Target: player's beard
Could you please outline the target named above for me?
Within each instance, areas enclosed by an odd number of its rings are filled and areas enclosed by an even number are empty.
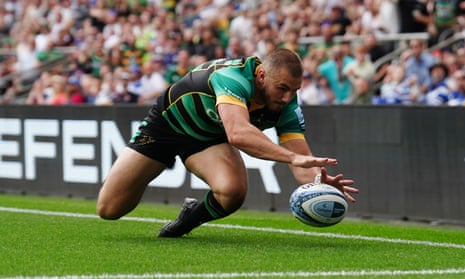
[[[280,113],[285,105],[286,104],[276,100],[272,100],[269,96],[265,94],[265,104],[268,110],[276,113]]]
[[[277,101],[272,99],[269,94],[266,85],[262,84],[264,85],[257,86],[256,89],[254,98],[256,103],[259,104],[264,104],[267,109],[268,110],[272,112],[278,113],[281,112],[283,105]]]

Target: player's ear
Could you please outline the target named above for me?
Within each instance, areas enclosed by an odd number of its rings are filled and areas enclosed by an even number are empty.
[[[257,75],[256,75],[259,82],[259,83],[263,85],[264,83],[265,78],[266,74],[265,68],[264,70],[263,67],[259,67],[261,68],[257,71]]]

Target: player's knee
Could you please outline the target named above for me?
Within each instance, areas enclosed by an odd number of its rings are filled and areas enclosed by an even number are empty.
[[[109,220],[114,220],[118,219],[122,217],[122,214],[121,214],[117,211],[115,207],[110,204],[102,202],[98,202],[97,205],[97,213],[102,219]]]
[[[225,210],[230,213],[234,212],[239,209],[242,205],[245,199],[246,195],[246,188],[240,187],[231,187],[226,191],[222,193],[221,192],[222,198],[222,205]]]

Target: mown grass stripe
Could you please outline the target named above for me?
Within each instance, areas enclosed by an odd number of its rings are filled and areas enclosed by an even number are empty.
[[[423,246],[462,249],[465,249],[465,245],[461,244],[442,242],[438,242],[415,240],[393,238],[375,237],[359,235],[351,235],[332,233],[324,233],[298,230],[282,229],[266,227],[259,227],[223,224],[205,224],[202,226],[216,227],[226,229],[246,230],[251,231],[257,231],[286,234],[303,235],[317,237],[347,239],[391,243]],[[0,207],[0,211],[18,213],[22,213],[43,215],[56,216],[80,218],[91,218],[98,219],[99,217],[93,214],[86,214],[65,212],[51,211],[5,207]],[[120,220],[156,223],[164,223],[169,220],[164,219],[150,218],[132,217],[124,217]]]

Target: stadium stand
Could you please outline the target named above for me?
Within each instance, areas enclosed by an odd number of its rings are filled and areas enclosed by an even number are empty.
[[[435,1],[354,0],[310,1],[303,0],[291,1],[267,0],[263,1],[197,0],[170,1],[156,0],[111,1],[101,0],[0,0],[0,104],[55,104],[54,80],[63,82],[61,104],[84,104],[105,105],[124,102],[146,104],[153,102],[155,92],[143,92],[142,80],[154,80],[162,75],[165,83],[157,89],[157,93],[192,67],[206,60],[227,56],[256,55],[262,57],[276,47],[291,48],[302,56],[307,80],[311,77],[309,92],[321,92],[320,81],[326,78],[318,69],[320,65],[330,60],[335,48],[341,48],[344,56],[353,58],[355,49],[362,44],[368,46],[367,61],[375,66],[377,72],[367,81],[371,89],[365,90],[363,98],[351,96],[344,99],[330,98],[332,104],[354,104],[353,100],[364,100],[362,104],[454,105],[465,105],[465,94],[458,85],[454,73],[465,66],[465,52],[463,31],[465,24],[465,1],[458,1],[456,6],[450,7],[452,22],[439,11]],[[409,43],[413,38],[427,42],[424,51],[433,57],[435,64],[444,64],[448,70],[443,94],[439,101],[429,102],[427,96],[432,90],[404,95],[400,98],[382,96],[381,88],[391,83],[390,66],[405,67],[405,63],[414,53]],[[415,92],[414,77],[400,81],[408,92]],[[335,74],[341,80],[347,78],[340,69]],[[151,71],[144,70],[148,62],[155,64]],[[406,10],[419,17],[410,18],[404,14]],[[412,21],[418,29],[405,29]],[[335,94],[336,87],[323,91]],[[352,77],[352,86],[361,81]],[[153,97],[140,97],[145,94]]]

